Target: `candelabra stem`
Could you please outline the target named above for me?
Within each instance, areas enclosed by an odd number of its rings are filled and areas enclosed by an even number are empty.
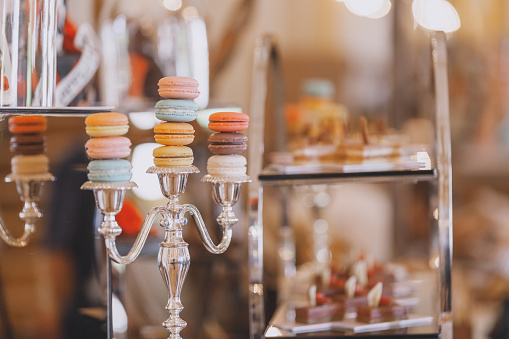
[[[13,237],[6,228],[2,220],[0,218],[0,235],[3,240],[10,246],[17,247],[25,247],[28,243],[35,229],[35,225],[32,223],[25,223],[24,232],[22,236],[18,238]]]
[[[165,208],[158,206],[151,209],[145,219],[141,229],[130,251],[124,256],[120,255],[117,248],[115,238],[120,234],[121,230],[115,220],[114,215],[105,214],[103,223],[99,229],[99,233],[103,235],[105,240],[105,245],[108,255],[117,263],[126,265],[134,261],[139,255],[145,243],[154,220],[158,213],[165,215]]]
[[[168,291],[168,301],[166,308],[169,313],[169,318],[163,322],[163,326],[171,333],[168,339],[181,339],[180,332],[188,324],[180,318],[180,313],[183,309],[180,297],[185,278],[189,269],[190,261],[190,257],[188,249],[188,244],[182,239],[182,229],[181,220],[178,213],[174,213],[170,211],[168,219],[163,219],[161,223],[165,228],[165,239],[160,245],[158,260],[159,268],[164,282]]]
[[[214,244],[205,226],[205,224],[198,209],[194,205],[186,204],[182,206],[182,215],[187,212],[190,213],[194,220],[201,239],[205,246],[208,251],[214,254],[220,254],[225,252],[229,246],[232,236],[232,232],[231,228],[224,225],[223,230],[223,236],[220,243],[217,245]]]
[[[38,206],[38,202],[40,198],[43,182],[49,180],[54,180],[53,176],[49,173],[36,178],[22,179],[12,174],[9,175],[4,179],[8,182],[12,181],[16,182],[16,185],[20,198],[24,203],[23,210],[19,213],[19,217],[25,222],[24,233],[18,238],[12,236],[1,219],[0,220],[0,237],[9,245],[15,247],[26,247],[35,229],[35,223],[43,216]]]

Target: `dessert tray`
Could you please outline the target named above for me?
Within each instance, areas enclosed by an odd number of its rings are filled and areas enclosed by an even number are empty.
[[[346,180],[351,181],[357,179],[365,181],[380,181],[403,180],[407,178],[410,180],[429,180],[436,177],[436,169],[432,167],[430,155],[426,152],[417,152],[403,156],[392,158],[384,158],[354,161],[350,160],[331,162],[326,162],[298,161],[286,163],[273,163],[267,166],[260,174],[259,179],[264,182],[264,185],[271,184],[292,183],[309,180],[310,181]]]
[[[381,331],[405,329],[405,328],[425,326],[433,324],[433,317],[413,314],[409,314],[407,319],[375,323],[369,324],[356,321],[354,315],[343,320],[311,324],[300,323],[293,321],[286,320],[287,308],[287,304],[281,304],[278,308],[265,334],[266,338],[277,337],[291,337],[300,334],[318,332],[346,332],[350,335],[359,333],[376,332]],[[271,333],[277,333],[273,337]]]
[[[336,330],[357,333],[373,332],[406,328],[411,327],[429,325],[433,323],[433,316],[426,316],[409,314],[407,319],[375,323],[365,323],[357,321],[355,317],[349,318],[343,320],[311,324],[300,323],[286,320],[287,305],[281,305],[276,312],[271,324],[273,326],[296,334],[305,333]]]

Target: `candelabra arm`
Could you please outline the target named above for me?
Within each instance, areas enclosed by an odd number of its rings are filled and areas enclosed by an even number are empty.
[[[188,204],[183,204],[181,212],[181,217],[183,217],[186,212],[190,213],[194,220],[201,239],[205,246],[208,251],[214,254],[220,254],[225,252],[229,246],[232,236],[232,231],[230,227],[223,227],[223,236],[220,243],[217,245],[215,245],[208,232],[204,222],[198,209],[194,205]]]
[[[117,248],[115,239],[118,234],[114,234],[105,232],[99,232],[104,235],[105,241],[105,245],[107,252],[111,259],[120,264],[124,264],[124,265],[132,263],[139,255],[147,239],[148,235],[153,223],[156,216],[160,213],[165,217],[166,216],[165,211],[166,211],[165,207],[157,206],[151,209],[145,218],[141,229],[137,236],[135,241],[133,245],[128,254],[124,256],[120,255]]]
[[[6,228],[2,219],[0,219],[0,235],[3,240],[10,246],[17,247],[25,247],[28,243],[35,229],[35,225],[33,223],[25,222],[24,232],[22,236],[18,238],[13,237]]]

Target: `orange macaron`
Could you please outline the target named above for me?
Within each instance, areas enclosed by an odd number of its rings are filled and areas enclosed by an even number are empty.
[[[208,126],[210,130],[217,132],[235,132],[242,131],[247,129],[249,124],[249,116],[243,113],[233,112],[218,112],[210,115],[209,118],[209,122]]]
[[[12,134],[25,134],[40,133],[46,131],[47,127],[47,121],[46,117],[40,116],[13,116],[8,120],[9,130]]]
[[[174,146],[187,145],[193,142],[194,138],[194,130],[193,126],[187,123],[165,122],[157,124],[154,128],[155,136],[154,137],[156,142],[163,145]]]

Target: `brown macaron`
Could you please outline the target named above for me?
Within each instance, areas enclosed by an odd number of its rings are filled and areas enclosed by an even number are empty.
[[[40,133],[35,133],[31,134],[19,134],[15,135],[10,138],[10,151],[15,154],[24,155],[29,155],[40,154],[45,152],[45,137]]]
[[[246,143],[248,138],[244,134],[238,133],[215,133],[210,135],[208,139],[210,143],[208,147],[211,152],[218,155],[241,154],[248,148]]]

